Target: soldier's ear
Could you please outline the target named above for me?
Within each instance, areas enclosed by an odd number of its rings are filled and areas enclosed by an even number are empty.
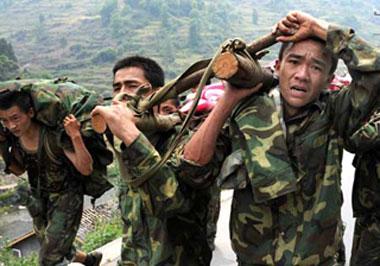
[[[277,60],[276,58],[274,66],[274,70],[275,74],[279,74],[278,73],[280,69],[281,62],[278,58]]]
[[[30,107],[27,113],[27,115],[31,118],[33,118],[35,116],[35,112],[33,108],[31,107]]]

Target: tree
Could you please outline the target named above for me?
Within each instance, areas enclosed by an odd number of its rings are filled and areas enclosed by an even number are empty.
[[[106,2],[105,3],[100,11],[101,19],[102,26],[106,26],[110,23],[112,15],[113,12],[117,9],[118,5],[118,4],[117,0],[109,0]]]
[[[254,7],[252,10],[252,23],[253,25],[257,25],[258,23],[258,13],[256,9]]]
[[[92,60],[93,63],[98,64],[106,63],[108,62],[112,62],[116,60],[117,54],[115,50],[111,48],[107,48],[107,49],[102,50],[96,54],[94,58]]]
[[[16,62],[17,62],[17,59],[12,46],[10,42],[9,44],[4,38],[1,38],[0,41],[0,55],[4,55],[5,56],[10,60]]]
[[[2,54],[0,54],[0,80],[2,81],[10,79],[14,79],[17,77],[19,68],[16,62],[11,60],[6,56]]]
[[[9,44],[4,38],[0,38],[0,80],[4,80],[13,79],[17,77],[19,69],[19,67],[17,63],[17,59],[12,46],[10,42]]]
[[[43,14],[40,14],[39,17],[39,19],[35,29],[35,33],[36,41],[38,42],[42,42],[48,38],[47,30],[46,27],[45,22],[45,18]]]
[[[11,6],[13,1],[11,0],[1,0],[0,3],[0,10],[4,10]]]
[[[200,28],[200,22],[198,18],[194,17],[192,17],[190,23],[189,31],[188,36],[188,46],[190,46],[190,48],[195,49],[201,45],[202,39],[201,41]]]

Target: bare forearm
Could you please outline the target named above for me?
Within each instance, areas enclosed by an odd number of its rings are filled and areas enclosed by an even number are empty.
[[[196,133],[192,137],[189,142],[185,145],[184,152],[184,158],[197,164],[201,165],[205,165],[211,160],[213,156],[215,151],[216,143],[218,136],[225,122],[231,113],[235,105],[232,101],[228,101],[228,100],[222,97],[216,106]]]
[[[325,41],[327,40],[327,36],[328,28],[329,24],[325,21],[317,19],[312,24],[312,29],[314,36],[315,36]]]
[[[74,165],[74,166],[81,174],[85,175],[89,175],[92,173],[93,167],[93,160],[91,155],[86,147],[82,138],[80,135],[71,138],[73,144],[74,150],[72,154],[72,156],[68,156]],[[65,151],[66,156],[67,155],[67,151]]]

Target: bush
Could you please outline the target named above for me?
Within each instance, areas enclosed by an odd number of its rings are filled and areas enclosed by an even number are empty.
[[[7,57],[4,55],[0,54],[0,81],[17,78],[19,67],[16,62],[11,60]]]
[[[31,253],[33,254],[26,257],[18,257],[14,256],[12,250],[8,248],[1,248],[0,251],[0,266],[6,265],[19,266],[31,266],[38,265],[38,257],[36,253]]]
[[[98,52],[92,60],[92,62],[96,64],[100,64],[110,62],[112,62],[116,60],[117,54],[115,50],[111,48],[108,48],[103,50],[99,52]]]

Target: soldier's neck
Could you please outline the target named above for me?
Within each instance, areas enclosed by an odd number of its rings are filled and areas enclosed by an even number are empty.
[[[35,152],[38,150],[40,134],[40,126],[38,123],[32,122],[30,127],[29,128],[19,139],[21,145],[25,151],[30,152]]]

